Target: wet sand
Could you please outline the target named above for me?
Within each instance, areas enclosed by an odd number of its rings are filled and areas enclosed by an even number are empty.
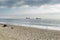
[[[0,27],[0,40],[60,40],[60,31],[49,30],[45,29],[40,29],[27,27],[19,26],[11,25],[7,25],[7,27],[3,27],[3,24],[1,24]]]

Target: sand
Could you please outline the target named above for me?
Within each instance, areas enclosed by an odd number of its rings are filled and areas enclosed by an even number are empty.
[[[20,26],[10,25],[6,26],[8,27],[3,27],[2,23],[0,26],[0,40],[60,40],[60,31],[49,30],[45,29],[40,29],[27,27]]]

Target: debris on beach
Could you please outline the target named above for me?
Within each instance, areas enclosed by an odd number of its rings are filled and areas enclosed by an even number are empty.
[[[13,27],[10,28],[13,29]]]
[[[3,27],[7,27],[6,23],[5,25],[4,23]]]

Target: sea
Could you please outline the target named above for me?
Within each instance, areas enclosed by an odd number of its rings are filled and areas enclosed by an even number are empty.
[[[44,29],[55,30],[59,30],[60,32],[60,20],[47,19],[25,19],[22,18],[18,19],[0,19],[0,23],[7,24],[16,25],[28,27],[38,28],[41,29],[39,28]]]

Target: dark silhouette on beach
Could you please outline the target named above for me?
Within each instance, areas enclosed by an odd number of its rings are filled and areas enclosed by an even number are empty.
[[[3,27],[7,27],[6,23],[5,25],[4,23]]]

